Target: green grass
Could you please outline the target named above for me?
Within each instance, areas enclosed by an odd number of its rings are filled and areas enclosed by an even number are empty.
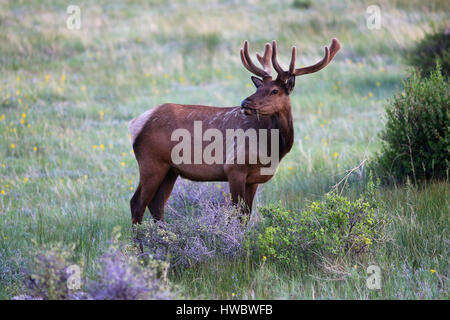
[[[244,39],[249,39],[251,52],[262,51],[264,42],[278,39],[281,64],[287,65],[290,45],[298,45],[298,65],[315,62],[322,53],[322,47],[336,36],[344,46],[331,65],[319,73],[299,78],[292,97],[296,144],[290,154],[283,160],[276,176],[263,187],[256,201],[260,204],[281,200],[287,208],[302,208],[309,202],[320,198],[352,168],[379,149],[378,133],[383,126],[384,103],[401,87],[400,81],[408,74],[402,59],[403,50],[409,47],[435,24],[445,24],[449,11],[437,1],[425,5],[420,1],[382,1],[382,30],[370,31],[365,26],[365,10],[370,1],[315,1],[308,10],[292,8],[291,2],[265,1],[258,5],[233,1],[189,2],[135,1],[125,5],[118,1],[81,1],[82,30],[72,31],[65,28],[66,3],[62,1],[1,1],[0,9],[0,193],[0,241],[0,298],[7,299],[21,291],[21,267],[26,263],[33,239],[39,244],[57,242],[76,243],[75,252],[85,258],[88,274],[116,225],[121,226],[125,238],[131,236],[129,200],[137,183],[138,173],[127,131],[127,122],[149,108],[165,102],[234,106],[254,91],[248,72],[240,64],[239,49]],[[322,298],[345,299],[388,298],[448,298],[448,197],[450,189],[447,181],[412,188],[380,189],[377,196],[386,204],[382,209],[390,217],[388,242],[360,260],[329,261],[301,272],[294,268],[286,270],[261,261],[214,261],[171,276],[186,296],[208,298]],[[370,291],[365,287],[366,266],[378,264],[383,271],[383,291]],[[361,183],[355,173],[346,192],[351,196],[358,193]]]

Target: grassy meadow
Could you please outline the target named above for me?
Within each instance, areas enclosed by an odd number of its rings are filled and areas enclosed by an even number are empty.
[[[299,77],[292,95],[295,141],[293,149],[283,160],[274,178],[259,189],[256,206],[280,201],[288,209],[302,209],[312,201],[320,199],[353,168],[380,150],[379,132],[384,126],[384,106],[393,95],[402,92],[401,81],[409,74],[402,58],[405,51],[427,32],[449,20],[450,8],[444,1],[379,0],[382,19],[380,30],[369,30],[366,25],[366,10],[371,1],[317,0],[307,9],[295,8],[290,1],[236,1],[232,0],[196,1],[131,0],[126,3],[119,1],[78,1],[81,11],[81,30],[69,30],[66,26],[66,1],[0,1],[0,299],[8,299],[22,292],[22,267],[27,266],[29,253],[37,246],[59,242],[75,245],[75,254],[85,260],[85,272],[89,274],[116,226],[120,226],[124,240],[132,236],[129,201],[138,183],[138,171],[127,127],[128,121],[145,111],[164,102],[226,106],[235,106],[255,91],[249,73],[241,64],[239,50],[244,40],[249,39],[251,54],[262,51],[265,42],[278,40],[280,64],[287,67],[291,45],[297,45],[297,66],[314,63],[323,55],[323,48],[335,36],[343,46],[332,63],[319,73]],[[386,230],[389,241],[356,260],[327,261],[304,270],[280,267],[267,261],[247,261],[245,257],[232,261],[217,259],[168,276],[184,297],[210,299],[448,299],[449,202],[450,188],[448,181],[425,183],[419,186],[404,185],[380,187],[375,195],[388,219]],[[363,184],[362,168],[350,174],[344,194],[352,199],[359,194]],[[382,290],[368,290],[366,268],[373,264],[380,266],[382,273]]]

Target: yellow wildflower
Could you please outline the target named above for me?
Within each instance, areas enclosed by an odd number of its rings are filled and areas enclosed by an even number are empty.
[[[16,147],[14,143],[13,143],[11,144],[10,145],[11,149],[15,149],[15,147]]]
[[[434,269],[430,269],[431,274],[432,273],[435,273],[437,271]]]
[[[24,183],[27,183],[29,181],[28,177],[25,177],[24,179]]]
[[[336,158],[338,157],[338,152],[334,152],[333,157]]]
[[[0,195],[5,195],[5,190],[2,189],[0,193],[2,194]]]

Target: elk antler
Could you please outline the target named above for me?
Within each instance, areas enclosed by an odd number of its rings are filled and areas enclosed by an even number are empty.
[[[246,69],[254,74],[263,78],[271,78],[271,69],[270,62],[272,55],[272,48],[269,43],[266,44],[263,56],[257,53],[256,56],[261,65],[262,65],[263,69],[259,68],[260,67],[255,66],[250,57],[248,50],[248,43],[247,39],[244,43],[244,47],[240,49],[240,54],[242,62]]]
[[[316,72],[320,70],[329,64],[341,47],[339,41],[335,38],[333,38],[330,47],[331,48],[325,47],[325,54],[322,60],[315,64],[307,67],[299,68],[295,69],[296,55],[296,48],[294,45],[292,48],[292,52],[291,59],[288,71],[284,71],[280,66],[277,60],[277,47],[275,39],[272,43],[273,52],[272,59],[272,63],[274,67],[278,74],[278,78],[286,79],[292,76],[298,76],[302,75]]]

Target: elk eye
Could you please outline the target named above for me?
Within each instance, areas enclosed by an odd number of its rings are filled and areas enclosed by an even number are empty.
[[[271,95],[274,95],[278,93],[278,91],[279,90],[275,89],[273,91],[272,89]]]

